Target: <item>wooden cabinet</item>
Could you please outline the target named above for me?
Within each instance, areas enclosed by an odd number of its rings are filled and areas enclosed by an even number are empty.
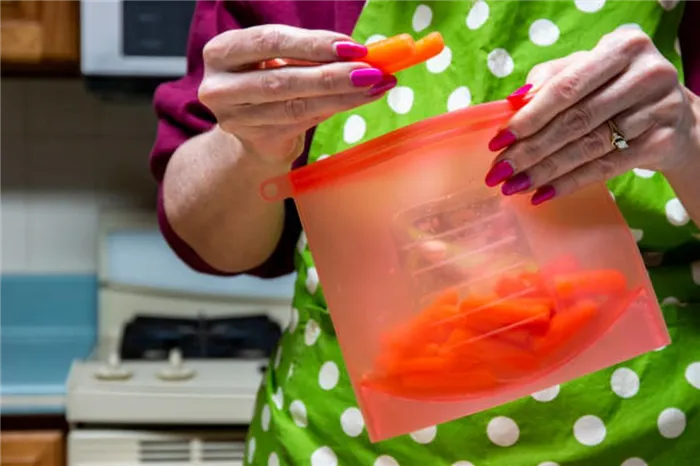
[[[61,1],[57,0],[0,0],[0,40],[1,44],[0,57],[3,66],[10,65],[26,66],[31,65],[77,66],[79,62],[79,12],[80,2],[72,0]]]
[[[64,466],[65,462],[64,443],[64,437],[60,431],[3,431],[0,435],[0,465],[5,466]]]

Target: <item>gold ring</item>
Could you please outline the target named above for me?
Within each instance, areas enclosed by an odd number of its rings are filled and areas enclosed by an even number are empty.
[[[612,120],[608,120],[608,125],[611,131],[611,145],[617,150],[624,150],[630,147],[624,134],[617,126]]]

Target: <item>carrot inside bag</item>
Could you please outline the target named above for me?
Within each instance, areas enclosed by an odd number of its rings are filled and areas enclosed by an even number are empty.
[[[427,400],[438,400],[482,394],[522,380],[536,378],[539,373],[567,361],[589,344],[591,340],[628,307],[638,294],[638,290],[629,291],[625,275],[615,270],[582,270],[575,264],[561,261],[539,269],[501,277],[495,283],[492,293],[460,295],[457,290],[447,290],[438,296],[408,322],[387,332],[374,367],[363,379],[362,386],[397,396]]]

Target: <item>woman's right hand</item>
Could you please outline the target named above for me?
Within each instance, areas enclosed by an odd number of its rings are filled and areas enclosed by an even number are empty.
[[[302,153],[306,131],[334,114],[377,100],[397,83],[395,78],[365,64],[348,60],[364,57],[367,48],[344,35],[328,31],[302,29],[280,25],[265,25],[224,32],[212,39],[203,49],[205,72],[199,91],[199,100],[213,112],[221,129],[237,138],[249,152],[262,158],[265,162],[289,164]],[[261,62],[276,58],[297,60],[319,63],[311,66],[288,66],[270,69],[260,69]]]

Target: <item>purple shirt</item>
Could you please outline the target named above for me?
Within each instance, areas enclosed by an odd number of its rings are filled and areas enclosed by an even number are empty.
[[[191,137],[209,130],[215,125],[216,120],[209,110],[197,100],[197,92],[203,73],[202,49],[209,40],[226,30],[243,28],[264,24],[284,24],[310,29],[324,29],[351,34],[362,10],[365,0],[321,1],[242,1],[198,0],[191,26],[187,53],[188,65],[186,76],[176,81],[161,85],[155,93],[154,104],[159,121],[156,140],[150,156],[151,171],[159,183],[158,208],[159,225],[166,240],[179,257],[196,271],[218,275],[228,275],[213,268],[202,260],[193,249],[174,232],[167,219],[163,208],[162,181],[168,161],[178,146]],[[263,264],[245,273],[265,278],[283,275],[294,271],[293,250],[301,230],[298,214],[292,200],[287,200],[285,206],[285,228],[275,251]],[[700,94],[700,40],[692,24],[700,20],[700,2],[687,1],[679,35],[687,86],[696,94]],[[303,155],[295,162],[295,166],[305,165],[313,131],[310,131]]]

